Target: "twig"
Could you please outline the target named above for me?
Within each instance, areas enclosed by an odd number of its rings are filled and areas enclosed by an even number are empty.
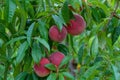
[[[114,10],[111,14],[109,19],[106,25],[104,26],[106,26],[105,29],[106,30],[110,22],[114,16],[118,7],[119,7],[119,0],[117,0],[117,2]]]
[[[120,19],[120,16],[119,16],[115,14],[112,15],[118,19]]]

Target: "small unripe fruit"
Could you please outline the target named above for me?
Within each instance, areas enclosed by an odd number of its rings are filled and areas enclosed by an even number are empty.
[[[69,25],[68,23],[68,27],[67,25],[66,28],[69,34],[74,35],[78,35],[83,32],[86,26],[86,23],[82,16],[78,15],[79,14],[74,14],[75,19],[70,20]]]
[[[54,64],[57,68],[58,67],[65,56],[63,53],[59,52],[55,52],[51,54],[49,58],[49,59],[53,65]]]
[[[52,40],[57,42],[61,42],[66,38],[67,32],[66,28],[64,27],[63,26],[61,31],[60,31],[57,26],[55,26],[55,25],[51,27],[49,31],[49,36],[51,39]]]
[[[35,64],[34,66],[34,70],[36,74],[40,77],[44,77],[48,75],[50,72],[50,70],[45,67],[45,65],[50,63],[50,62],[47,58],[43,58],[41,59],[39,64]]]

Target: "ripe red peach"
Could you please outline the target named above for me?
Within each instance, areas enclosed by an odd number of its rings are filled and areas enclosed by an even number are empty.
[[[49,36],[51,39],[52,40],[57,42],[61,42],[66,38],[67,32],[66,28],[64,27],[63,26],[61,31],[60,31],[57,26],[54,25],[50,28],[49,32]]]
[[[50,61],[46,58],[42,58],[39,63],[40,64],[35,64],[34,66],[34,70],[36,74],[40,77],[44,77],[48,75],[50,72],[50,70],[45,67],[45,65],[50,63]]]
[[[74,35],[72,36],[77,35],[78,35],[83,32],[86,26],[86,23],[83,17],[77,14],[74,14],[75,19],[70,20],[69,24],[66,26],[66,28],[69,34]]]
[[[49,58],[50,62],[56,66],[57,68],[59,66],[65,56],[63,53],[59,52],[55,52],[51,54]]]

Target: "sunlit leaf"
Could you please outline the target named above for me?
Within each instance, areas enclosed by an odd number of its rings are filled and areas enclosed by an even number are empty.
[[[32,54],[31,52],[33,60],[37,63],[39,62],[42,56],[41,50],[38,42],[34,42],[33,45],[32,50]]]
[[[16,5],[14,1],[12,0],[5,0],[6,5],[5,10],[6,10],[5,13],[5,19],[9,22],[11,22],[14,15],[16,9]]]
[[[44,65],[47,66],[45,67],[51,70],[56,71],[56,69],[55,65],[54,65],[51,63]]]
[[[120,79],[120,75],[118,67],[116,67],[116,66],[112,64],[113,71],[115,79],[115,80],[119,80]]]
[[[60,68],[64,65],[68,63],[72,58],[72,56],[65,56],[65,59],[64,57],[61,63],[60,62],[59,68]]]
[[[31,44],[31,40],[33,29],[35,25],[35,23],[32,23],[29,28],[27,32],[27,40],[29,44],[30,46]]]
[[[48,43],[46,42],[47,41],[41,38],[37,37],[35,39],[37,40],[44,46],[49,50],[47,51],[50,51],[50,47]]]
[[[18,49],[16,60],[17,63],[19,64],[23,59],[25,55],[25,51],[26,51],[28,47],[28,43],[26,41],[20,45]]]
[[[57,76],[56,77],[56,73],[51,73],[47,78],[47,80],[56,80]]]

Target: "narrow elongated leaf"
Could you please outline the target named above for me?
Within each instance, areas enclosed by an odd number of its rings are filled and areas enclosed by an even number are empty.
[[[12,20],[12,24],[14,24],[16,19],[18,18],[20,22],[20,23],[19,27],[18,32],[23,32],[25,28],[26,24],[27,16],[24,10],[20,8],[21,9],[17,9],[15,13],[15,16],[12,18],[15,18],[13,22]]]
[[[5,71],[5,66],[1,65],[0,66],[0,76],[4,76],[3,75]]]
[[[91,1],[92,4],[97,6],[98,7],[102,8],[104,10],[105,14],[111,13],[110,12],[107,7],[107,6],[102,3],[99,1]]]
[[[52,16],[59,30],[61,31],[64,23],[62,19],[58,16],[56,15],[54,15]]]
[[[91,46],[91,50],[90,50],[93,58],[95,58],[98,53],[98,40],[97,36],[95,36],[92,42]]]
[[[26,3],[25,7],[27,10],[28,14],[32,17],[34,17],[34,10],[32,5],[26,1],[25,5]]]
[[[0,80],[3,80],[2,76],[0,76]]]
[[[100,15],[99,11],[96,11],[97,8],[91,8],[92,12],[92,16],[93,18],[96,22],[100,22],[101,18],[101,13]],[[99,10],[100,9],[98,9],[98,10]]]
[[[29,44],[30,46],[31,44],[31,39],[33,30],[35,23],[32,23],[29,28],[27,32],[27,40]]]
[[[0,23],[0,33],[5,33],[5,28],[4,24]]]
[[[68,72],[63,72],[63,75],[70,80],[75,80],[73,75]]]
[[[46,42],[47,41],[39,37],[34,38],[37,40],[44,46],[49,50],[47,51],[50,51],[50,47],[48,43]]]
[[[97,63],[93,66],[88,69],[83,75],[84,78],[87,79],[92,75],[92,72],[93,74],[95,70],[99,67],[101,67],[99,66],[103,64],[100,62],[99,62]]]
[[[39,44],[40,43],[35,42],[33,43],[32,52],[32,56],[33,60],[37,63],[40,61],[42,54],[41,55],[41,50]]]
[[[4,21],[1,21],[0,19],[0,38],[4,39],[5,41],[7,38],[7,36],[5,32],[5,25],[4,24],[6,23],[3,24]]]
[[[11,22],[14,15],[16,9],[16,5],[13,0],[5,0],[6,5],[5,10],[6,10],[5,13],[5,19],[9,22]]]
[[[119,80],[120,79],[120,75],[119,70],[116,66],[112,64],[112,66],[114,74],[115,80]]]
[[[37,76],[36,77],[35,73],[32,73],[33,80],[39,80]]]
[[[25,36],[19,36],[21,37],[17,37],[12,39],[5,44],[8,45],[17,41],[19,41],[23,39],[27,39],[26,38]]]
[[[67,47],[68,46],[62,45],[64,44],[59,44],[57,47],[59,51],[65,54],[66,55],[67,55],[69,51]]]
[[[72,60],[72,56],[65,56],[65,57],[60,64],[59,67],[60,68],[64,65],[68,63],[70,60],[71,58]]]
[[[31,74],[27,75],[27,76],[26,80],[34,80],[32,78],[32,74]]]
[[[82,0],[69,0],[69,4],[76,10],[79,10],[81,5],[82,8]]]
[[[24,43],[19,46],[17,54],[16,61],[18,64],[22,61],[25,55],[25,51],[26,51],[28,47],[28,43],[25,41]]]
[[[48,32],[47,28],[45,24],[45,22],[41,21],[39,21],[38,24],[39,24],[38,29],[40,33],[40,36],[46,40],[48,40]]]
[[[51,63],[47,64],[46,63],[45,67],[51,70],[56,71],[56,69],[55,65],[54,65]]]
[[[84,47],[84,43],[82,44],[81,45],[78,52],[78,60],[80,64],[82,64],[82,60]]]
[[[63,18],[66,24],[67,23],[71,20],[69,19],[72,19],[74,18],[72,11],[68,8],[68,1],[66,1],[63,6],[61,10]]]
[[[63,74],[59,73],[59,80],[65,80]]]
[[[0,48],[1,48],[4,42],[1,38],[0,41]]]
[[[120,35],[120,26],[118,27],[116,27],[113,32],[112,35],[112,44],[114,44]]]
[[[31,65],[33,60],[31,56],[32,55],[26,55],[24,59],[25,63],[24,64],[23,71],[30,72],[32,71],[32,69]]]
[[[57,76],[56,73],[51,73],[47,78],[47,80],[56,80]]]
[[[25,80],[25,78],[27,75],[27,73],[25,72],[23,72],[19,74],[15,79],[16,80]]]

